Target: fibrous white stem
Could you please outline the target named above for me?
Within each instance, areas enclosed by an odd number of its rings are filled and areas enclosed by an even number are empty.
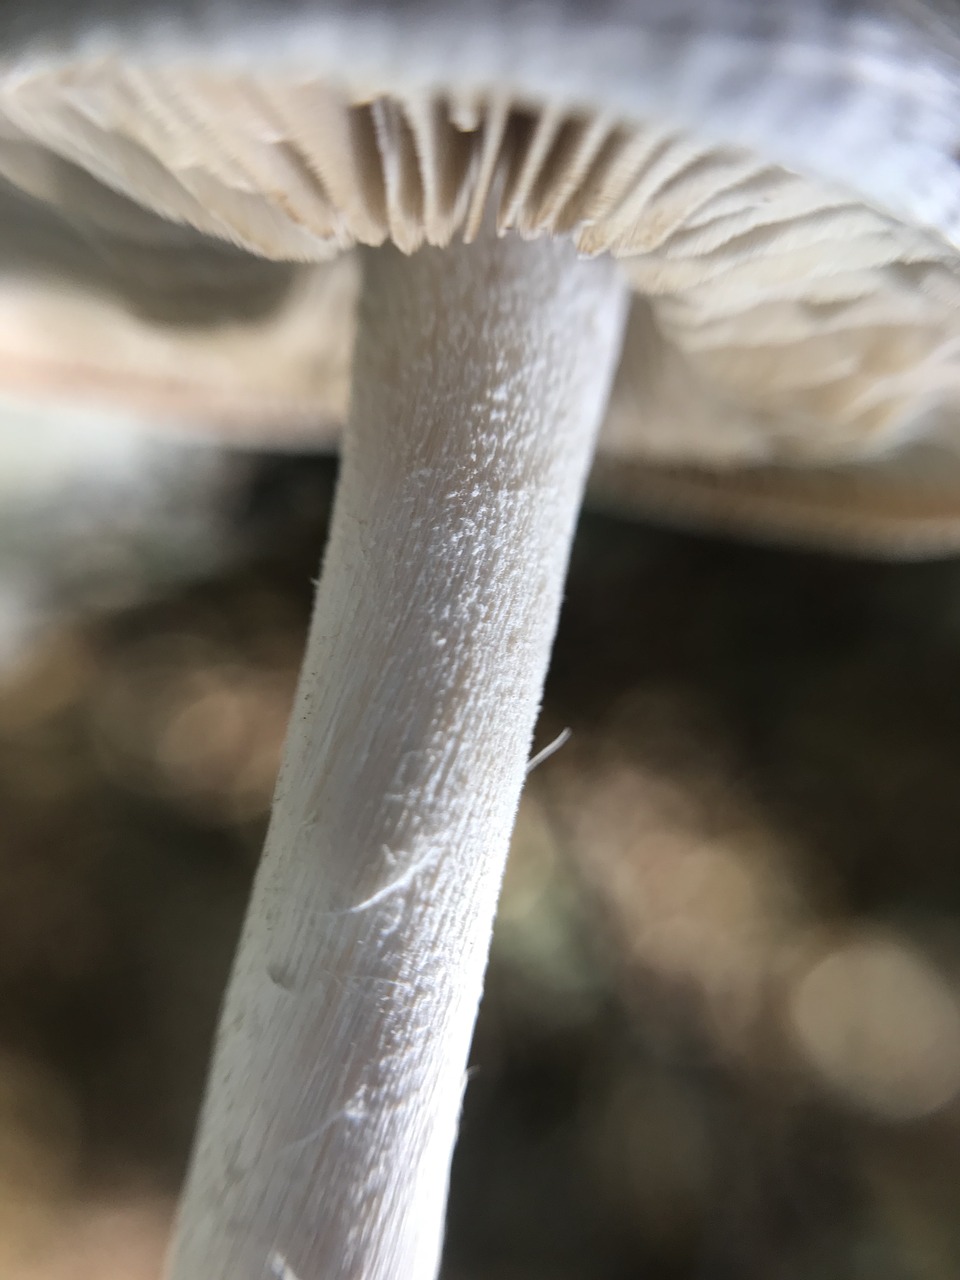
[[[495,907],[559,608],[569,548],[592,446],[619,350],[624,305],[613,263],[578,260],[567,244],[486,236],[476,244],[403,256],[387,248],[366,259],[351,414],[333,523],[270,829],[219,1030],[215,1059],[168,1275],[175,1280],[431,1280],[438,1266],[448,1172]]]

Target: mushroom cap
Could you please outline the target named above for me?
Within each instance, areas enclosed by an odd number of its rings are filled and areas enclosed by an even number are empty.
[[[8,228],[0,316],[0,393],[18,403],[78,390],[145,418],[301,441],[319,426],[328,440],[345,414],[356,268],[350,249],[391,240],[406,251],[473,235],[491,199],[502,230],[571,236],[582,252],[615,254],[637,292],[605,432],[595,490],[631,510],[686,511],[698,521],[845,540],[936,548],[960,536],[960,20],[952,6],[903,0],[809,0],[802,6],[751,0],[607,0],[604,4],[438,1],[274,3],[169,1],[144,13],[133,0],[65,8],[50,2],[0,17],[0,220]]]

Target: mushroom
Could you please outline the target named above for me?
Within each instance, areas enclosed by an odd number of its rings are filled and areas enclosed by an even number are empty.
[[[103,335],[127,331],[114,294],[131,277],[125,305],[157,303],[202,279],[215,324],[190,338],[142,331],[117,366],[145,416],[253,422],[238,388],[256,387],[284,422],[339,402],[307,372],[311,317],[318,360],[350,329],[338,254],[360,260],[356,346],[338,497],[269,833],[222,1016],[208,1090],[169,1265],[170,1280],[428,1279],[438,1267],[448,1171],[493,914],[557,616],[568,550],[594,441],[620,360],[604,434],[611,501],[666,506],[687,496],[700,520],[743,514],[742,475],[874,474],[908,442],[925,438],[955,467],[960,281],[960,90],[955,19],[921,0],[783,3],[766,0],[610,0],[609,4],[283,2],[170,0],[146,13],[123,0],[57,12],[41,4],[1,18],[0,172],[59,218],[83,289],[95,288]],[[173,351],[195,360],[200,402],[145,394],[145,386]],[[819,531],[849,524],[849,485]],[[46,301],[59,308],[67,268],[59,267]],[[811,504],[794,503],[794,526],[809,527]],[[228,329],[234,353],[213,356]]]

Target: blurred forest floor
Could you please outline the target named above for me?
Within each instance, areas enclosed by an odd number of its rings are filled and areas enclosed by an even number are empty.
[[[453,1175],[445,1280],[955,1280],[960,1261],[960,562],[885,567],[702,540],[587,513],[581,522],[537,746],[569,727],[572,738],[530,776],[514,840]],[[266,818],[336,474],[330,461],[195,453],[147,487],[90,474],[11,503],[0,517],[0,1276],[5,1280],[155,1280],[173,1198],[183,1171],[217,1008]]]

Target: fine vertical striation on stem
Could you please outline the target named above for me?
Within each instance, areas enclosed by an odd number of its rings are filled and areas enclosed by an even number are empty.
[[[212,1073],[167,1275],[175,1280],[432,1280],[439,1262],[449,1166],[495,908],[559,609],[569,549],[594,440],[619,352],[625,297],[612,262],[579,260],[569,244],[486,233],[474,245],[422,250],[408,259],[389,247],[366,255],[351,413],[334,516],[271,824],[220,1025]]]

